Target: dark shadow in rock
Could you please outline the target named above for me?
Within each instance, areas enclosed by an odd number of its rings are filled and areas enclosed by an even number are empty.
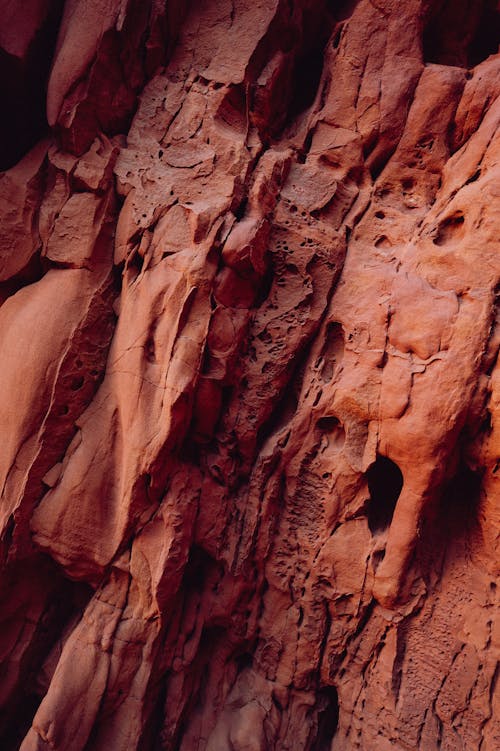
[[[323,69],[324,59],[324,48],[330,36],[334,23],[334,19],[327,11],[322,13],[304,13],[303,22],[303,46],[295,60],[293,76],[293,92],[288,114],[289,122],[312,105],[317,93]]]
[[[495,0],[446,0],[429,18],[423,34],[423,50],[424,62],[463,67],[473,67],[497,52],[500,39],[500,11]]]
[[[19,666],[20,676],[17,687],[0,710],[0,748],[4,751],[17,751],[29,729],[48,688],[42,665],[59,639],[63,638],[66,626],[74,619],[79,619],[94,592],[86,583],[68,580],[47,555],[37,555],[6,568],[0,591],[2,610],[0,614],[0,633],[7,638],[17,621],[20,641],[26,640],[27,645]],[[40,607],[36,625],[29,622],[30,613]],[[42,606],[39,595],[42,591],[44,602]]]
[[[317,708],[318,712],[317,717],[317,734],[315,740],[310,747],[311,751],[329,751],[334,736],[338,725],[339,712],[338,695],[335,687],[330,686],[321,689],[318,693]]]
[[[464,232],[464,217],[462,212],[458,211],[441,221],[436,231],[433,241],[434,244],[440,246],[447,244],[448,242],[460,240]]]
[[[441,521],[439,528],[448,531],[449,538],[458,538],[469,537],[477,530],[481,492],[482,479],[479,473],[475,472],[462,461],[455,475],[444,490],[440,510]]]
[[[367,512],[368,524],[372,535],[381,532],[390,526],[397,501],[401,492],[404,480],[400,469],[391,459],[379,455],[376,460],[367,471],[368,486],[370,494]]]
[[[19,58],[0,48],[0,97],[3,113],[0,125],[0,170],[10,169],[40,140],[48,133],[48,125],[46,119],[46,95],[48,78],[64,4],[63,0],[54,0],[46,4],[49,9],[45,19],[32,41],[24,59]],[[22,18],[27,11],[23,7],[23,3],[19,3],[19,14]]]
[[[500,42],[500,7],[495,0],[488,0],[484,4],[482,13],[478,27],[474,38],[469,48],[469,63],[470,67],[474,67],[491,55],[498,53]]]

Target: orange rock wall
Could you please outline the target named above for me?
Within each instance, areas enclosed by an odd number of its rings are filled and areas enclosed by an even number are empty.
[[[500,746],[498,575],[500,515],[500,389],[498,296],[500,277],[500,96],[499,13],[495,2],[436,0],[291,0],[147,0],[1,0],[0,67],[5,108],[0,155],[0,424],[2,432],[0,526],[0,747],[6,751],[496,751]]]

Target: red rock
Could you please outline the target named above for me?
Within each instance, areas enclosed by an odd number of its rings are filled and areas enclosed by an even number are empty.
[[[45,38],[48,128],[6,134],[0,182],[0,401],[2,500],[0,506],[0,659],[2,666],[0,746],[7,751],[207,751],[496,750],[500,745],[498,593],[500,410],[498,295],[500,64],[494,4],[476,2],[454,10],[451,3],[299,0],[289,5],[276,2],[129,3],[65,1],[57,13],[49,3],[29,3],[23,24],[15,4],[6,3],[0,42],[7,64],[35,81],[37,40]]]

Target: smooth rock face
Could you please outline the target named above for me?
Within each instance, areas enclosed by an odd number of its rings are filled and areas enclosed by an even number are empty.
[[[33,112],[34,126],[4,126],[0,183],[0,424],[2,432],[0,526],[0,748],[4,751],[403,751],[497,751],[500,747],[499,651],[500,421],[500,210],[500,96],[499,13],[495,2],[270,0],[129,0],[34,0],[0,2],[0,43],[6,107],[3,120],[24,121],[33,88],[46,94],[46,115]]]

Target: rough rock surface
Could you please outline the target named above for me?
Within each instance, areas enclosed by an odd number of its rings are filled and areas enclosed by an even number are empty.
[[[455,0],[192,0],[0,0],[0,67],[4,105],[0,184],[0,375],[1,475],[0,746],[3,751],[390,751],[496,751],[500,746],[498,575],[500,518],[500,319],[500,96],[499,13],[495,2]]]

